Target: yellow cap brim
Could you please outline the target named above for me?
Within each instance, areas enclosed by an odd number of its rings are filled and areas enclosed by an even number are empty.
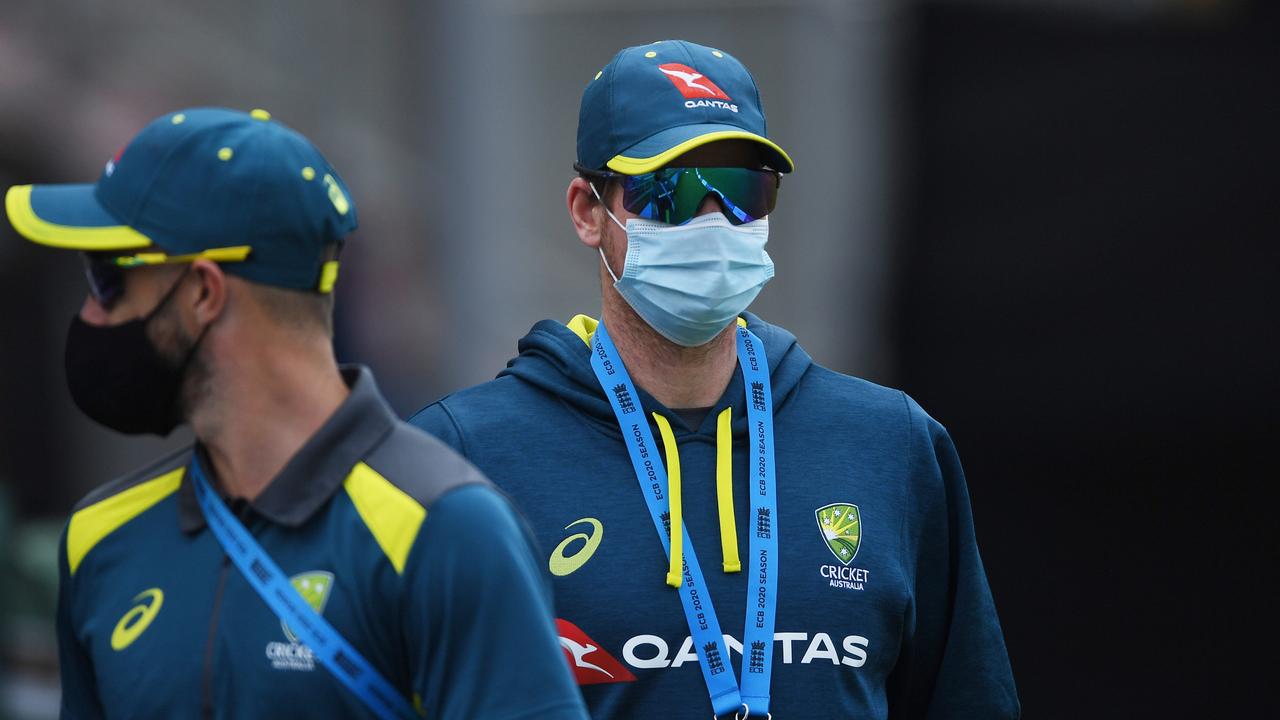
[[[786,173],[794,170],[794,164],[788,154],[774,142],[760,135],[741,130],[722,130],[701,134],[681,142],[657,154],[646,157],[630,157],[620,153],[607,162],[607,168],[628,175],[638,175],[662,168],[684,153],[712,142],[734,139],[748,140],[763,145],[773,152],[785,165],[773,169]]]
[[[52,217],[42,217],[32,202],[34,185],[22,185],[10,187],[5,196],[5,209],[10,222],[18,233],[34,243],[56,248],[90,251],[108,251],[144,248],[154,244],[147,236],[125,225],[111,224],[74,225],[58,222]],[[42,189],[58,189],[61,203],[71,199],[80,205],[73,214],[83,216],[96,210],[97,222],[116,222],[97,203],[92,194],[92,185],[76,186],[38,186]]]

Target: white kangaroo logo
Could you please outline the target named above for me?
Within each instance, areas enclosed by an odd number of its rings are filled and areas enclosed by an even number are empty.
[[[681,79],[689,88],[696,88],[704,91],[710,94],[714,95],[715,91],[704,85],[694,82],[705,76],[699,73],[691,73],[659,67],[658,69],[667,75]]]
[[[611,679],[615,678],[612,674],[600,667],[584,660],[585,656],[597,651],[599,648],[593,645],[583,645],[573,640],[561,636],[559,639],[561,646],[569,651],[573,655],[575,666],[596,670],[606,675]]]

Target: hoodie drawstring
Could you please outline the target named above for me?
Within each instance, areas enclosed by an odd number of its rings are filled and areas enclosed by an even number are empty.
[[[724,572],[735,573],[742,570],[738,552],[738,543],[733,498],[732,469],[732,407],[727,407],[718,415],[717,428],[717,464],[716,468],[717,498],[722,549],[722,561]]]
[[[670,515],[670,539],[669,570],[665,582],[672,587],[681,587],[683,576],[683,556],[682,547],[683,543],[680,468],[678,451],[673,432],[667,419],[655,412],[653,414],[663,440],[666,458]]]
[[[716,469],[717,499],[722,551],[722,564],[725,573],[741,572],[733,501],[732,472],[732,408],[725,408],[717,418],[717,460]],[[656,413],[652,413],[662,438],[666,458],[670,515],[670,542],[669,567],[665,582],[672,587],[679,587],[683,579],[683,539],[681,478],[678,448],[670,425],[666,418]]]

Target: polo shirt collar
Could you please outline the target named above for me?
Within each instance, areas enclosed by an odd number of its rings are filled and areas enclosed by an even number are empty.
[[[327,421],[298,451],[256,499],[249,504],[254,512],[277,524],[289,527],[299,527],[318,511],[339,488],[354,466],[394,429],[397,417],[380,394],[370,370],[363,365],[341,366],[342,377],[350,389],[349,395]],[[181,530],[189,534],[204,528],[205,521],[187,473],[184,477],[179,492],[179,518]],[[195,450],[201,454],[203,465],[213,483],[212,467],[199,444]]]

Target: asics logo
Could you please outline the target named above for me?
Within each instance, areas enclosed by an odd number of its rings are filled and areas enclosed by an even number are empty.
[[[140,593],[132,600],[137,604],[124,614],[115,626],[111,638],[111,648],[116,651],[122,651],[130,645],[146,630],[160,610],[163,603],[164,596],[162,591],[158,588],[151,588]]]
[[[564,527],[565,531],[578,525],[585,524],[590,526],[590,532],[577,532],[567,537],[558,544],[551,554],[548,563],[550,571],[555,576],[567,576],[581,568],[595,553],[603,538],[603,525],[598,519],[587,517],[575,521]],[[566,555],[567,547],[578,541],[583,542],[571,555]]]
[[[712,98],[729,101],[731,98],[713,82],[709,78],[690,67],[679,63],[668,63],[658,66],[658,70],[665,74],[684,98]]]

